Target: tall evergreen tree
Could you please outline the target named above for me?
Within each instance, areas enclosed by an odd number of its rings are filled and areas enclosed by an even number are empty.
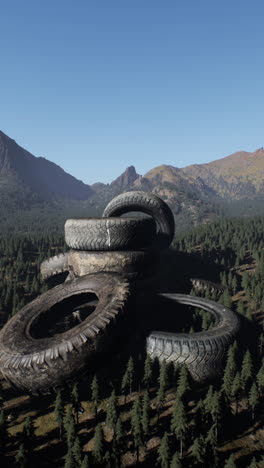
[[[80,468],[89,468],[89,460],[88,455],[85,455],[82,461]]]
[[[262,364],[257,374],[257,380],[258,390],[261,396],[262,395],[264,394],[264,358],[262,361]]]
[[[67,453],[65,457],[64,468],[75,468],[76,465],[75,462],[71,447],[70,449],[69,447]]]
[[[8,438],[7,427],[6,419],[5,417],[4,410],[1,410],[0,413],[0,448],[3,453],[5,451],[6,443]]]
[[[157,459],[161,468],[169,468],[170,452],[168,436],[167,432],[166,431],[162,439],[161,440],[160,445],[158,449],[158,457]]]
[[[255,416],[255,409],[258,403],[259,397],[256,383],[254,381],[250,389],[249,394],[248,401],[251,408],[252,420],[254,420]]]
[[[99,399],[99,386],[97,377],[96,374],[93,378],[91,385],[91,399],[93,403],[94,407],[96,421],[97,419],[97,415]]]
[[[145,439],[149,435],[150,425],[150,401],[149,392],[146,390],[144,393],[143,399],[142,410],[142,418],[141,422],[143,434]]]
[[[72,453],[78,467],[81,465],[82,459],[82,449],[79,437],[76,434],[72,449]]]
[[[124,392],[128,390],[129,388],[129,393],[130,395],[132,391],[132,387],[134,376],[134,363],[132,357],[130,357],[128,361],[125,373],[123,377],[121,387]]]
[[[188,426],[188,422],[185,408],[182,400],[180,399],[176,399],[173,410],[171,421],[171,430],[176,436],[176,437],[180,442],[180,458],[182,458],[184,440],[187,432]]]
[[[241,393],[241,381],[239,372],[236,372],[231,389],[231,394],[232,398],[235,402],[236,406],[235,414],[239,413],[238,412],[238,406],[239,400]]]
[[[193,464],[196,465],[198,465],[204,463],[205,453],[205,441],[203,437],[201,435],[194,440],[194,442],[191,447],[191,456],[193,460]]]
[[[62,429],[64,414],[64,407],[62,398],[62,394],[61,390],[59,390],[56,395],[56,397],[54,407],[55,418],[59,426],[59,429],[60,439],[61,441]]]
[[[183,398],[187,391],[190,389],[189,374],[187,367],[184,365],[183,364],[180,368],[179,376],[177,386],[177,393],[176,391],[177,398]]]
[[[106,417],[106,425],[114,431],[117,420],[117,406],[115,390],[113,390],[109,399],[108,402]]]
[[[253,364],[252,357],[249,351],[250,350],[247,350],[243,358],[241,370],[241,380],[243,383],[245,388],[248,388],[252,381],[253,373]]]
[[[104,438],[103,437],[103,433],[102,429],[101,424],[97,424],[95,431],[94,439],[93,456],[94,461],[98,464],[102,463],[103,459],[104,450],[103,449],[103,442]]]
[[[141,400],[139,395],[138,394],[133,404],[131,414],[131,426],[133,437],[134,442],[134,446],[136,450],[137,456],[137,462],[138,464],[139,454],[139,449],[142,444],[142,436],[141,415]]]
[[[64,427],[68,449],[72,449],[74,442],[76,434],[74,417],[72,411],[72,407],[68,406],[65,417],[64,418]]]
[[[152,379],[152,373],[153,375],[152,366],[152,362],[151,357],[147,354],[144,365],[144,369],[143,382],[144,386],[148,389],[149,389]]]
[[[180,458],[178,452],[174,452],[176,453],[174,454],[170,465],[170,468],[182,468],[182,466]]]
[[[237,468],[236,464],[234,460],[234,456],[231,454],[229,458],[227,459],[225,463],[224,468]]]
[[[19,449],[15,457],[15,459],[16,463],[19,468],[27,468],[28,466],[28,459],[25,448],[23,443],[21,443],[19,447]]]
[[[79,412],[82,411],[82,406],[80,400],[79,392],[77,383],[75,382],[72,388],[71,393],[71,399],[72,405],[75,415],[76,422],[78,425],[79,421]]]

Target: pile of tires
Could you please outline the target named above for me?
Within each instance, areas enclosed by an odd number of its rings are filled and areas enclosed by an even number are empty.
[[[59,386],[66,380],[70,380],[77,374],[94,365],[98,355],[106,353],[123,325],[122,318],[127,313],[131,283],[149,276],[158,267],[159,250],[169,246],[174,234],[174,220],[171,211],[163,201],[154,195],[141,192],[129,192],[113,199],[107,206],[101,218],[70,219],[65,222],[65,241],[71,250],[42,262],[41,267],[41,277],[46,280],[68,272],[67,280],[38,297],[12,317],[0,332],[0,369],[7,380],[20,389],[35,393],[44,393],[53,387]],[[65,315],[74,302],[79,305],[72,309],[72,315],[80,321],[62,333],[48,329],[45,317],[59,316],[65,309]],[[84,320],[80,319],[83,305],[89,306],[90,298],[96,298],[96,305]],[[120,217],[120,215],[132,211],[146,212],[151,217]],[[39,329],[46,326],[48,331],[40,333]]]
[[[85,370],[93,369],[98,356],[108,353],[112,344],[124,331],[129,332],[124,318],[130,314],[130,297],[140,292],[148,303],[148,295],[155,299],[157,292],[152,278],[158,270],[160,250],[169,247],[174,235],[174,217],[168,205],[154,194],[136,191],[122,194],[114,198],[106,207],[101,218],[68,219],[65,224],[65,241],[70,248],[69,252],[51,258],[41,263],[41,274],[43,279],[55,278],[62,274],[68,274],[66,281],[41,295],[18,312],[0,331],[0,369],[5,378],[18,388],[34,393],[47,391],[52,387],[57,387]],[[216,377],[222,370],[223,358],[229,346],[237,336],[239,329],[238,317],[228,309],[216,303],[204,299],[176,294],[159,294],[175,302],[177,311],[177,304],[186,304],[209,311],[215,316],[217,322],[214,328],[206,332],[187,334],[153,331],[147,337],[147,353],[161,362],[165,361],[186,365],[195,380],[202,382]],[[59,327],[48,328],[47,324],[67,315],[71,327],[63,331]],[[120,217],[131,212],[143,212],[149,216]],[[144,289],[149,279],[151,292]]]

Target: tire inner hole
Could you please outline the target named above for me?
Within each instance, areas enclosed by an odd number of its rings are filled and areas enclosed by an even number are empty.
[[[93,293],[83,293],[81,294],[71,296],[57,303],[49,309],[41,314],[35,319],[31,325],[29,332],[34,339],[47,338],[63,333],[77,326],[81,323],[95,310],[98,303],[98,297]]]

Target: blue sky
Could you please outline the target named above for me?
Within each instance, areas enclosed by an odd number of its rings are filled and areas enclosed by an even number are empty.
[[[1,0],[0,51],[0,79],[1,89],[0,112],[0,129],[36,156],[43,156],[61,166],[68,172],[87,183],[112,182],[128,165],[135,165],[138,173],[143,174],[162,163],[180,167],[195,163],[205,163],[239,150],[253,151],[264,144],[264,5],[264,1],[142,0]]]

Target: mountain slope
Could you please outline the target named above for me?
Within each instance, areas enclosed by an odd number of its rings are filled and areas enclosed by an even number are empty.
[[[215,192],[215,195],[223,199],[229,200],[238,200],[244,198],[250,198],[264,195],[264,149],[261,148],[252,153],[241,151],[221,159],[206,164],[192,165],[182,169],[183,174],[188,177],[199,178],[211,189]]]
[[[83,200],[88,198],[93,192],[91,188],[67,173],[57,165],[42,157],[36,157],[21,147],[13,140],[0,131],[0,190],[1,196],[7,197],[19,192],[23,199],[43,201],[58,199],[78,199]]]

